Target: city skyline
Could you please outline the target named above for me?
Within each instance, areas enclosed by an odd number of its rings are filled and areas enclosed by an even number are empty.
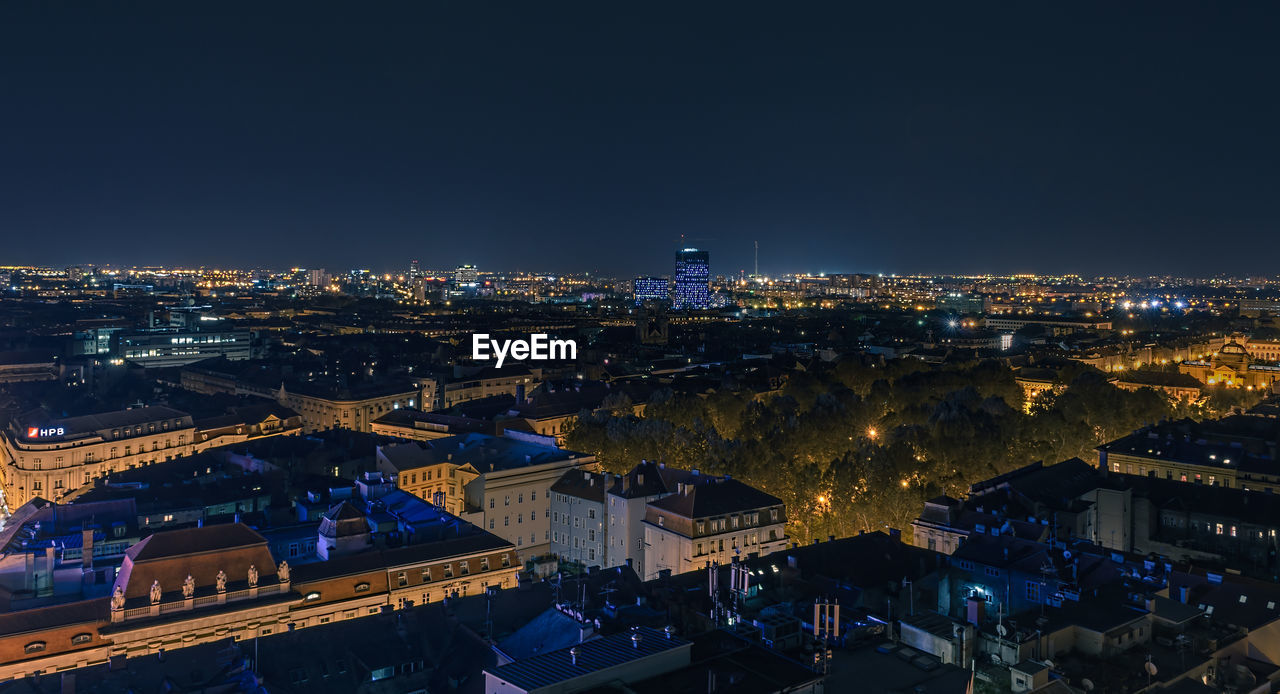
[[[476,260],[504,268],[577,268],[613,275],[653,274],[682,245],[708,249],[725,275],[752,268],[752,243],[759,240],[766,272],[1186,274],[1260,273],[1266,254],[1228,258],[1191,249],[1225,238],[1238,247],[1267,246],[1279,221],[1267,194],[1277,186],[1276,96],[1264,88],[1280,50],[1268,35],[1276,8],[1164,7],[1158,16],[1133,7],[1022,8],[997,14],[940,5],[910,14],[900,8],[833,7],[780,16],[763,6],[670,8],[654,6],[613,14],[594,8],[426,6],[346,13],[318,4],[297,15],[280,5],[247,19],[233,8],[203,11],[161,5],[65,15],[57,9],[6,7],[1,14],[11,108],[0,114],[0,228],[6,229],[6,263],[235,264],[398,267],[409,257],[446,268]]]

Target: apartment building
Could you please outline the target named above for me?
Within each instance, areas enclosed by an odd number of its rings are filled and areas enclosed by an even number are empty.
[[[607,506],[605,502],[606,488],[613,478],[609,475],[582,469],[566,471],[551,487],[551,553],[564,560],[579,564],[584,567],[599,567],[604,565],[608,540]]]
[[[647,504],[644,524],[646,551],[645,579],[657,578],[664,570],[677,574],[701,568],[712,562],[723,564],[731,562],[734,557],[748,558],[782,550],[787,546],[785,507],[780,499],[728,477],[713,477],[695,474],[686,482],[679,482],[675,493]]]
[[[513,543],[519,550],[522,560],[547,553],[550,549],[550,488],[568,470],[578,468],[596,469],[595,456],[559,449],[551,438],[509,430],[504,437],[470,434],[426,441],[389,444],[378,447],[377,466],[396,486],[431,502]]]

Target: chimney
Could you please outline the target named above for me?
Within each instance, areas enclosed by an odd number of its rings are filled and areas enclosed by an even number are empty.
[[[82,567],[86,570],[91,570],[93,566],[93,542],[94,532],[92,528],[82,529]]]

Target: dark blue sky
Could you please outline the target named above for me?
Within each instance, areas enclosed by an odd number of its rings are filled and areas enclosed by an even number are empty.
[[[765,271],[1051,271],[1157,273],[1275,272],[1280,235],[1280,5],[1225,3],[957,3],[485,3],[473,2],[329,3],[101,3],[75,14],[42,2],[0,4],[0,264],[96,262],[395,268],[416,257],[431,268],[472,261],[489,268],[669,273],[681,233],[711,251],[716,274],[750,269],[752,241],[759,239]]]

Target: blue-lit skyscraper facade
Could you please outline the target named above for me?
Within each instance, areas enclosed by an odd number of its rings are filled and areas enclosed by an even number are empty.
[[[675,268],[675,285],[672,297],[672,308],[677,309],[706,309],[710,306],[709,274],[709,252],[688,248],[677,252]]]
[[[660,277],[638,277],[633,280],[633,294],[636,305],[641,305],[649,301],[667,301],[669,297],[668,279]]]

